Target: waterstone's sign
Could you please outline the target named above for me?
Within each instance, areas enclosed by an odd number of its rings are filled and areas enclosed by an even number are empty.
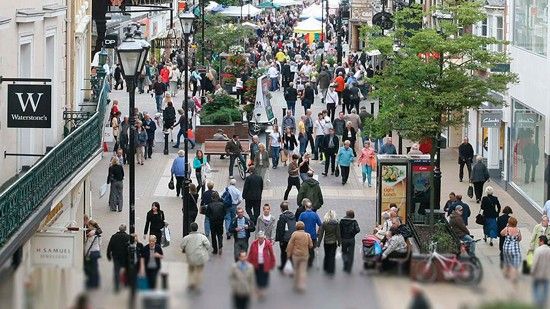
[[[31,261],[34,266],[49,266],[65,268],[70,268],[75,266],[75,235],[69,234],[51,233],[38,233],[31,240]]]
[[[7,126],[10,128],[51,128],[51,85],[12,84],[7,86],[7,95],[8,119]]]
[[[485,112],[481,114],[481,126],[485,128],[493,128],[500,127],[502,119],[503,116],[502,111],[494,111],[490,112]]]

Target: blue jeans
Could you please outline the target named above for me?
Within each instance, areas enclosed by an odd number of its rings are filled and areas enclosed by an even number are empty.
[[[278,90],[278,78],[270,78],[271,80],[271,84],[270,91],[274,91]]]
[[[548,300],[548,296],[549,280],[547,279],[534,279],[533,284],[533,293],[535,304],[536,304],[538,308],[547,308],[545,307],[547,304]]]
[[[299,135],[298,139],[299,141],[299,147],[300,155],[302,156],[305,154],[308,143],[308,140],[306,135]]]
[[[209,237],[210,235],[211,230],[210,229],[210,223],[209,218],[205,216],[204,223],[204,228],[206,237]]]
[[[280,146],[272,146],[271,148],[272,166],[277,168],[279,160]]]
[[[318,160],[319,159],[320,145],[323,139],[324,139],[324,135],[317,135],[315,138],[314,146],[313,150],[314,160]]]
[[[175,147],[179,147],[180,143],[180,141],[181,137],[185,135],[185,131],[181,129],[178,131],[176,145],[173,146]],[[193,140],[184,138],[184,140],[189,141],[189,144],[190,142],[192,148],[194,148],[196,144],[195,143]]]
[[[368,185],[371,186],[372,170],[372,168],[368,165],[363,165],[362,170],[362,175],[363,183],[366,181],[368,181]]]
[[[472,237],[469,236],[471,235],[464,235],[460,240],[464,242],[465,242],[468,247],[470,256],[475,256],[475,243]]]
[[[225,219],[224,217],[226,233],[229,233],[229,228],[231,224],[232,219],[235,218],[236,214],[236,209],[237,205],[232,205],[226,212]]]
[[[157,112],[162,112],[162,106],[163,96],[161,95],[155,95],[155,99],[156,103]]]
[[[295,106],[296,102],[294,101],[286,101],[287,105],[287,109],[292,111],[292,115],[295,115]]]
[[[307,173],[301,173],[299,174],[302,181],[304,181],[308,179],[309,178]]]

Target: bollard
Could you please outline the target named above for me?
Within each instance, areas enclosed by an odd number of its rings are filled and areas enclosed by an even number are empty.
[[[168,289],[168,273],[161,273],[161,287],[163,291],[167,291]]]
[[[164,155],[168,155],[169,153],[168,145],[168,141],[169,131],[165,131],[164,134]]]

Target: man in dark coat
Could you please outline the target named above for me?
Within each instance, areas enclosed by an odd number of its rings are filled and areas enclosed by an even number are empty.
[[[305,198],[309,199],[312,203],[313,211],[317,211],[324,203],[323,197],[319,182],[313,178],[314,174],[311,170],[307,172],[308,178],[304,181],[303,181],[298,194],[297,199],[297,205],[302,205],[302,200]]]
[[[280,258],[281,263],[278,269],[282,271],[287,259],[287,255],[286,251],[288,243],[293,232],[295,231],[296,219],[293,213],[289,209],[288,202],[282,202],[280,206],[281,213],[277,222],[275,240],[279,242],[280,247],[281,251]]]
[[[224,219],[226,215],[226,210],[225,206],[221,200],[218,191],[213,191],[211,195],[211,200],[206,208],[205,215],[208,219],[210,224],[211,236],[213,250],[213,254],[222,254],[223,240],[224,223]]]
[[[335,162],[336,154],[339,148],[339,138],[335,135],[335,131],[332,127],[329,131],[329,134],[324,136],[323,141],[323,148],[326,156],[325,169],[324,173],[322,173],[323,176],[327,176],[330,165],[331,167],[331,175],[333,175],[335,171]]]
[[[464,165],[468,166],[467,167],[468,173],[468,178],[471,178],[471,168],[474,156],[474,151],[472,145],[468,142],[468,137],[464,137],[463,142],[459,147],[459,154],[458,163],[460,167],[459,170],[459,179],[461,183],[463,181],[464,171]]]
[[[526,164],[525,171],[525,182],[527,185],[530,181],[535,183],[535,169],[538,164],[539,156],[539,150],[536,144],[530,139],[524,147],[523,152],[523,158]]]
[[[107,258],[109,261],[113,260],[114,270],[114,282],[115,292],[118,292],[120,287],[120,274],[122,269],[127,272],[128,262],[128,248],[130,240],[130,235],[126,233],[126,225],[122,223],[119,227],[119,231],[112,236],[109,242],[107,249]]]
[[[150,160],[151,158],[155,141],[155,132],[157,128],[156,125],[155,121],[151,119],[151,117],[147,114],[145,114],[143,123],[143,127],[144,127],[147,133],[147,137],[145,159],[149,158]]]
[[[254,166],[249,166],[249,174],[246,178],[243,187],[242,196],[246,204],[245,208],[248,215],[250,219],[255,223],[260,214],[261,201],[262,197],[263,185],[263,181],[262,177],[256,174],[255,171]]]

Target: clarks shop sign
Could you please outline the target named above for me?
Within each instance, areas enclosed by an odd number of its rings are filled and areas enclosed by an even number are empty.
[[[517,112],[516,113],[515,126],[518,128],[533,128],[537,125],[538,121],[538,115],[533,113]]]
[[[75,263],[75,235],[55,233],[43,233],[34,235],[31,241],[31,261],[34,266],[46,266],[66,268],[74,267]]]
[[[481,126],[485,128],[493,128],[500,127],[502,119],[502,111],[493,111],[491,112],[485,112],[481,114]]]
[[[8,119],[7,126],[11,128],[51,128],[51,115],[52,111],[51,90],[51,85],[11,84],[7,86]]]

